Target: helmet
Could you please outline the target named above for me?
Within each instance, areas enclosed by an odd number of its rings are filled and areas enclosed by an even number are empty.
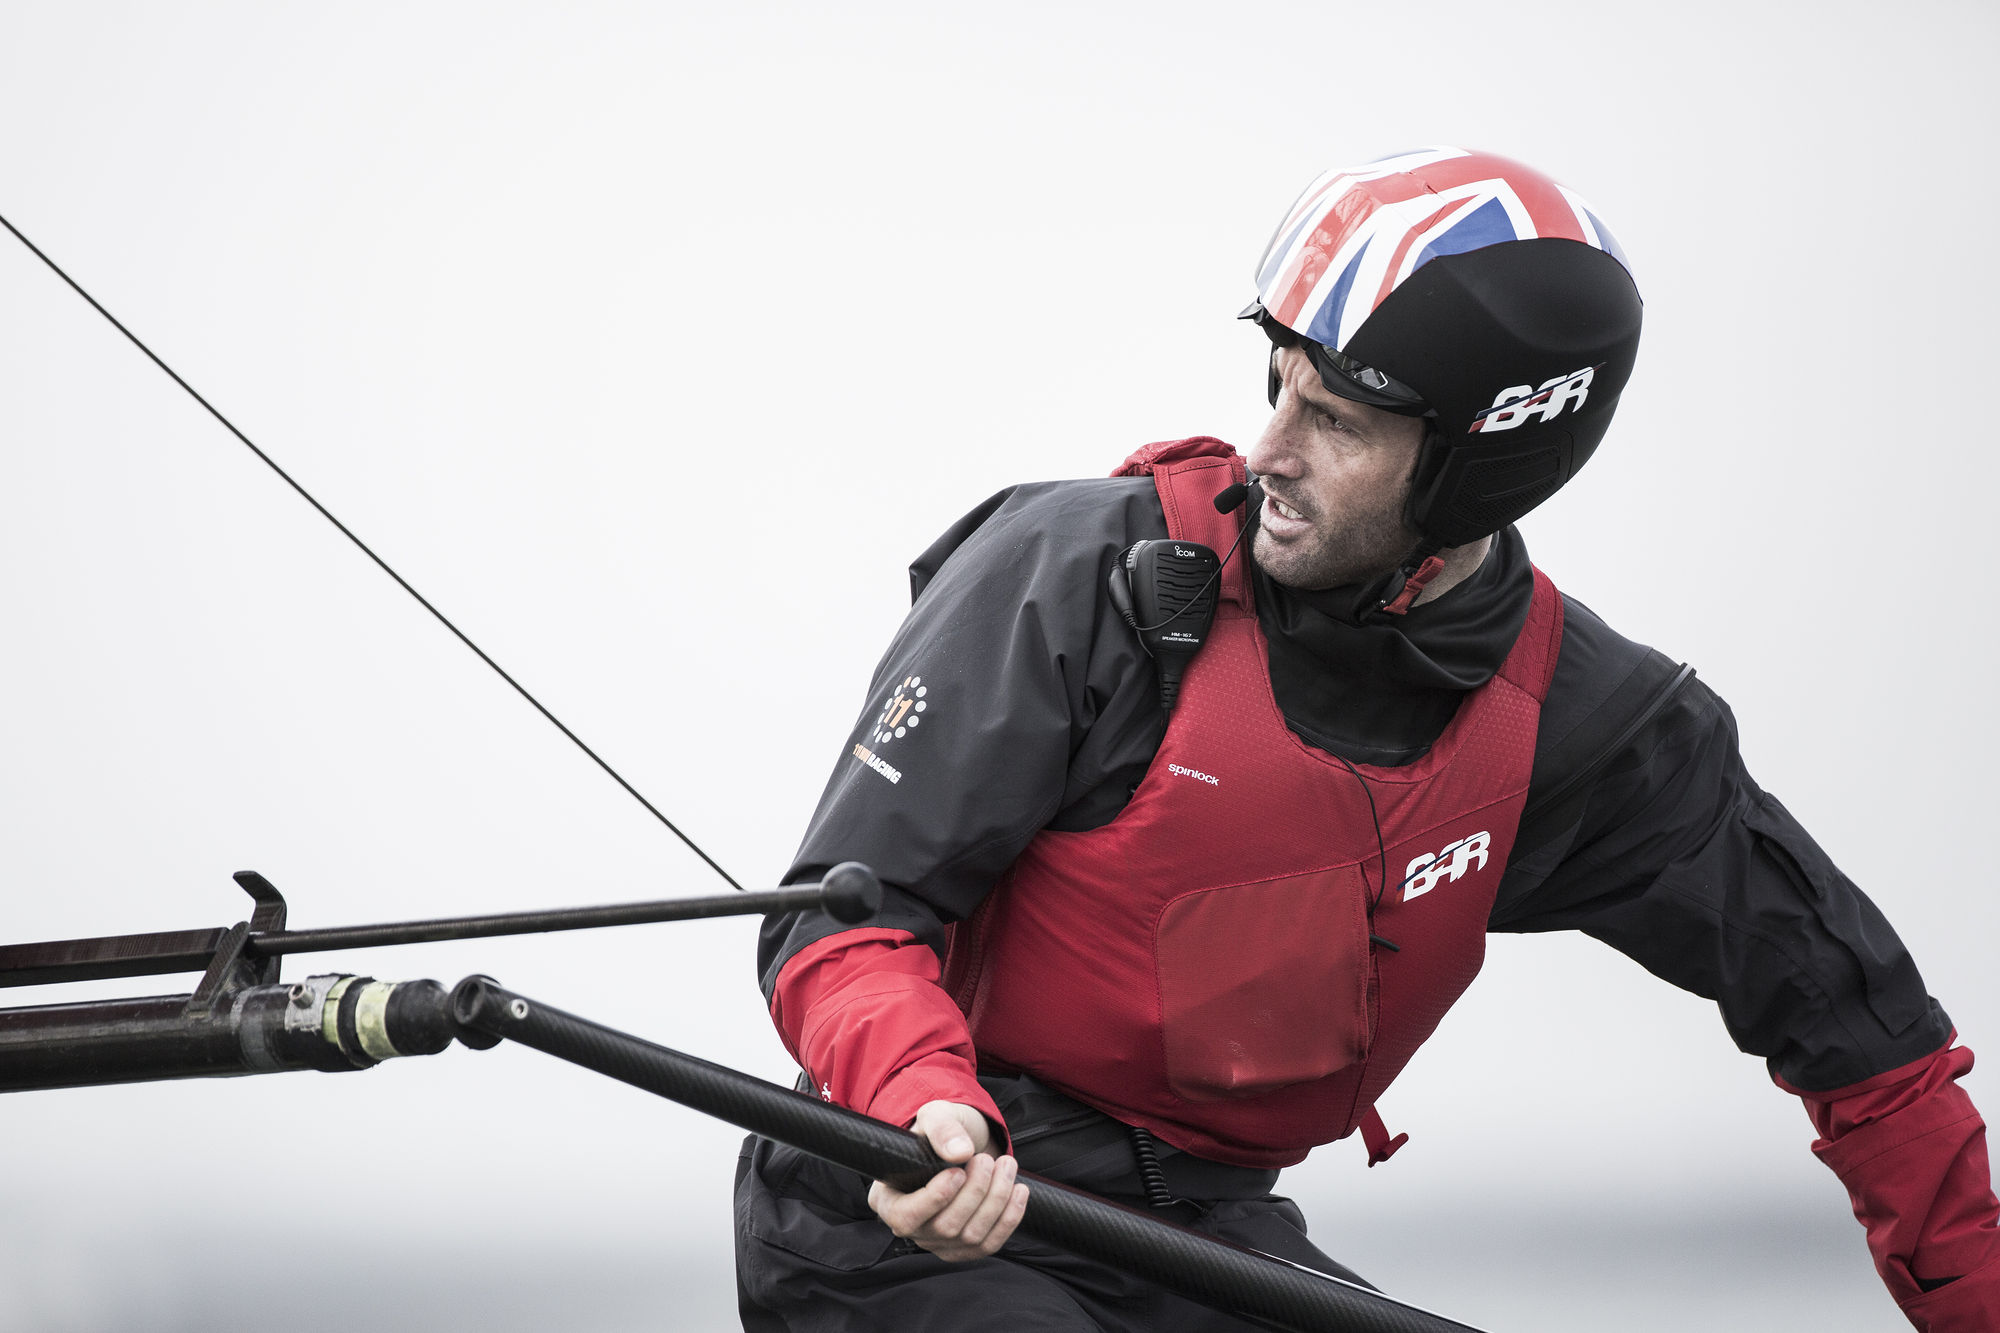
[[[1332,394],[1429,421],[1412,492],[1409,517],[1429,550],[1472,542],[1518,519],[1562,486],[1596,449],[1635,365],[1642,306],[1624,254],[1601,221],[1576,194],[1537,171],[1503,157],[1439,146],[1321,175],[1299,196],[1273,235],[1257,268],[1258,298],[1241,316],[1255,320],[1278,345],[1301,347]]]

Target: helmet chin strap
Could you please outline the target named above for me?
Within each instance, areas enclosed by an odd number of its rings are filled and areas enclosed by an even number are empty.
[[[1416,546],[1400,565],[1364,587],[1354,609],[1353,619],[1360,624],[1376,618],[1405,615],[1429,584],[1443,571],[1445,564],[1440,554],[1441,545],[1427,537]]]
[[[1351,616],[1356,625],[1386,617],[1398,617],[1407,613],[1427,586],[1445,568],[1440,553],[1444,544],[1425,534],[1395,568],[1363,586]],[[1405,520],[1422,532],[1423,526],[1417,518],[1419,484],[1441,460],[1444,439],[1435,421],[1427,421],[1412,474]]]

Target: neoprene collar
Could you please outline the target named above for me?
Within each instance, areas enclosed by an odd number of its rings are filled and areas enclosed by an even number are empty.
[[[1466,692],[1486,683],[1504,660],[1526,618],[1533,588],[1531,567],[1521,536],[1511,527],[1498,534],[1481,566],[1445,595],[1393,619],[1357,624],[1348,616],[1359,589],[1348,587],[1306,592],[1280,585],[1252,566],[1259,619],[1269,643],[1273,692],[1290,728],[1308,742],[1353,761],[1393,767],[1420,758],[1450,720]]]

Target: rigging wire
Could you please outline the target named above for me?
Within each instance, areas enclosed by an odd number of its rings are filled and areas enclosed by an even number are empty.
[[[4,216],[0,216],[0,223],[26,247],[309,504],[561,732],[733,888],[742,891],[744,887],[502,667],[287,472],[166,363]]]

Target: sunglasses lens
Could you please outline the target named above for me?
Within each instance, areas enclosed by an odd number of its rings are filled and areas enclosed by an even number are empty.
[[[1393,412],[1415,415],[1425,414],[1429,407],[1418,393],[1383,372],[1323,344],[1305,342],[1304,348],[1330,391],[1349,397],[1354,397]],[[1354,389],[1366,391],[1356,395]]]
[[[1391,411],[1414,415],[1426,414],[1430,409],[1419,394],[1379,370],[1362,363],[1332,347],[1306,339],[1287,326],[1277,321],[1260,301],[1254,301],[1237,316],[1257,324],[1277,348],[1302,348],[1314,365],[1329,391],[1348,397],[1356,397]],[[1270,396],[1275,406],[1278,378],[1274,362],[1269,377]],[[1353,394],[1352,388],[1366,390],[1365,396]]]

